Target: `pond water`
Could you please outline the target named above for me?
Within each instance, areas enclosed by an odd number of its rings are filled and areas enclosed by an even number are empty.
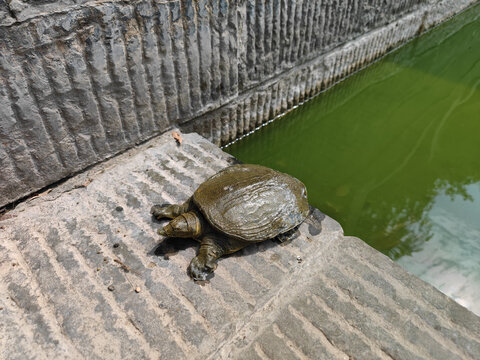
[[[346,234],[359,237],[400,264],[410,272],[418,276],[480,315],[480,6],[475,6],[432,31],[409,43],[278,120],[225,149],[243,162],[262,164],[296,176],[306,184],[310,203],[341,223]]]

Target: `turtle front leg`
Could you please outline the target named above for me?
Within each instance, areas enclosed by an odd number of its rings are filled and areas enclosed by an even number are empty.
[[[189,266],[188,270],[191,277],[195,280],[205,280],[209,274],[215,270],[217,266],[217,259],[226,253],[224,248],[219,244],[222,239],[210,234],[203,237],[200,246],[197,257],[193,258]]]
[[[246,244],[232,239],[213,234],[207,234],[202,238],[197,256],[193,258],[188,268],[190,276],[195,280],[205,280],[209,274],[217,268],[217,261],[221,256],[235,252],[246,246]]]
[[[186,202],[180,205],[176,204],[166,204],[156,205],[152,206],[150,213],[159,220],[164,218],[168,218],[173,219],[182,214],[187,212],[191,210],[193,206],[191,198],[189,198]]]

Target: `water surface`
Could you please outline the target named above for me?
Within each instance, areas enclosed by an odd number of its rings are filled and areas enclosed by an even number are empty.
[[[476,6],[429,33],[415,40],[366,69],[358,73],[277,121],[225,149],[244,162],[261,164],[295,175],[307,185],[310,203],[341,223],[346,234],[357,236],[389,256],[414,274],[429,282],[473,311],[480,315],[480,6]]]

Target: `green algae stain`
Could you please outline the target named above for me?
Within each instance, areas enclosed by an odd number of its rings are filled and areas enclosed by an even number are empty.
[[[429,33],[415,40],[366,69],[358,73],[277,121],[225,149],[243,162],[262,164],[291,174],[302,180],[307,186],[310,203],[341,223],[346,234],[357,236],[403,265],[410,271],[422,276],[448,294],[465,304],[470,296],[480,297],[480,262],[474,261],[465,268],[465,257],[480,259],[480,6],[476,6]],[[461,294],[435,283],[434,268],[440,278],[450,271],[456,282],[477,283],[476,293]],[[451,246],[437,259],[429,258],[425,251],[434,243]],[[455,228],[460,223],[465,226],[460,234]]]

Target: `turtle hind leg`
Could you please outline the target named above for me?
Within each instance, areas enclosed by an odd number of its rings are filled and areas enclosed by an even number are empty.
[[[284,233],[277,235],[276,239],[281,243],[285,243],[286,244],[290,242],[299,236],[298,227],[298,226]]]
[[[156,205],[152,206],[150,212],[155,218],[159,220],[164,218],[168,218],[173,219],[180,215],[189,211],[193,208],[192,201],[190,197],[186,202],[180,205],[176,204],[171,204],[165,203],[167,204]]]

